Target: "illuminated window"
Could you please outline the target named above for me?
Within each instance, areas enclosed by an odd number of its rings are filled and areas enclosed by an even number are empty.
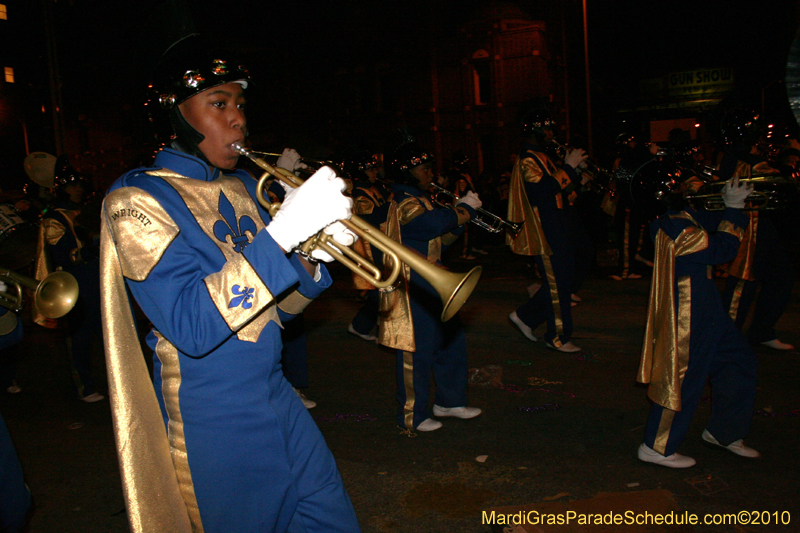
[[[8,83],[14,83],[14,72],[12,67],[5,67],[4,72],[5,70],[5,81]]]
[[[7,8],[5,4],[0,4],[0,20],[7,20]]]

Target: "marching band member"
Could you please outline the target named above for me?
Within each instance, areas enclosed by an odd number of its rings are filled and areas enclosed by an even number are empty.
[[[743,329],[750,307],[755,300],[754,316],[747,332],[748,340],[753,344],[760,344],[776,350],[793,350],[794,346],[779,339],[774,327],[789,304],[795,277],[793,267],[773,221],[768,214],[754,210],[748,212],[750,223],[736,257],[731,265],[723,294],[723,301],[738,328]],[[729,149],[725,152],[720,167],[721,179],[726,180],[735,177],[745,178],[755,174],[771,174],[780,175],[778,170],[774,169],[760,156],[754,153],[754,148],[761,134],[759,116],[750,109],[738,108],[728,113],[721,126]]]
[[[433,416],[468,419],[482,414],[480,409],[466,405],[468,371],[465,332],[457,315],[442,324],[440,319],[442,304],[434,288],[416,272],[404,264],[401,270],[403,281],[396,290],[381,293],[381,319],[379,333],[379,344],[396,349],[398,424],[410,434],[414,431],[434,431],[442,426],[441,422],[430,417],[428,409],[431,375],[435,378],[436,390],[433,409]],[[476,193],[470,193],[458,200],[453,208],[435,206],[427,193],[433,178],[433,155],[426,151],[414,140],[408,140],[394,151],[390,169],[396,182],[392,185],[393,200],[390,205],[386,226],[387,235],[419,253],[431,263],[439,263],[444,249],[454,242],[481,203]]]
[[[753,351],[724,309],[719,292],[711,275],[711,266],[729,261],[735,254],[749,221],[741,209],[751,189],[740,185],[736,179],[726,185],[723,195],[725,212],[697,211],[685,205],[681,188],[670,189],[663,199],[669,210],[651,223],[651,235],[655,243],[655,256],[644,344],[637,381],[649,384],[648,397],[653,401],[646,427],[644,439],[638,450],[639,460],[671,468],[686,468],[695,465],[695,459],[676,453],[685,437],[706,383],[710,380],[712,391],[712,415],[701,437],[706,444],[727,450],[746,458],[758,457],[759,453],[743,444],[742,440],[748,433],[752,420],[756,389],[757,360]]]
[[[528,301],[509,315],[511,321],[529,340],[538,341],[532,330],[544,322],[548,325],[544,340],[547,346],[562,352],[577,352],[581,350],[570,339],[572,332],[572,291],[575,273],[575,255],[571,219],[566,210],[570,196],[580,184],[581,179],[574,170],[588,157],[582,149],[569,150],[565,155],[565,163],[558,169],[543,148],[552,141],[555,123],[546,110],[536,109],[527,113],[523,119],[522,131],[524,138],[519,157],[513,168],[509,194],[508,221],[525,223],[518,235],[507,234],[507,243],[515,254],[534,256],[542,278],[542,285]]]
[[[245,94],[252,78],[243,67],[193,33],[171,46],[162,58],[152,84],[151,114],[169,145],[157,152],[153,166],[134,169],[115,181],[105,199],[102,244],[103,313],[112,407],[127,510],[133,531],[277,532],[302,531],[351,533],[360,529],[332,455],[312,418],[281,372],[281,324],[300,312],[332,282],[323,262],[333,259],[319,250],[300,256],[297,245],[324,228],[339,243],[350,245],[355,237],[335,221],[351,217],[352,201],[341,193],[346,185],[329,169],[323,168],[298,188],[289,190],[274,219],[257,202],[256,182],[243,170],[235,170],[240,155],[233,145],[246,138]],[[154,354],[154,375],[151,383],[138,343],[126,291],[132,295],[154,327],[146,339]]]
[[[35,276],[37,280],[42,280],[55,269],[63,270],[75,276],[79,286],[79,295],[75,306],[66,317],[68,327],[69,351],[78,396],[83,402],[91,403],[103,400],[105,396],[97,392],[94,381],[91,349],[93,337],[102,335],[100,308],[99,240],[96,229],[94,235],[86,228],[92,224],[97,216],[96,210],[88,216],[82,212],[91,207],[85,203],[89,189],[89,181],[73,168],[66,155],[61,155],[56,162],[54,181],[55,200],[51,209],[45,211],[40,227]],[[53,321],[39,314],[34,303],[33,310],[34,323],[52,328]]]
[[[349,154],[344,162],[342,170],[354,183],[352,194],[354,205],[354,213],[371,225],[384,231],[392,193],[379,178],[378,164],[375,157],[369,151],[358,149]],[[365,293],[365,302],[348,326],[349,333],[368,341],[376,341],[377,337],[371,333],[378,322],[379,291],[362,277],[354,274],[353,277],[355,288]],[[355,246],[356,251],[374,265],[383,264],[383,252],[360,239]]]

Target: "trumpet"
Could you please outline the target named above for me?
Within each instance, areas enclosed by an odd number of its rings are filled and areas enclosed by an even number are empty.
[[[329,160],[320,160],[302,157],[299,160],[310,168],[305,169],[301,168],[296,169],[300,171],[313,173],[314,172],[323,166],[331,166],[338,172],[339,165]],[[283,154],[257,151],[250,151],[250,153],[260,157],[270,157],[279,158]]]
[[[502,231],[505,226],[515,237],[523,227],[524,222],[519,223],[509,222],[494,214],[482,208],[474,210],[478,213],[477,217],[471,219],[470,222],[492,233],[498,233]],[[451,205],[439,201],[437,197],[440,193],[457,201],[460,197],[454,193],[442,187],[435,182],[430,184],[436,191],[436,195],[434,195],[434,202],[438,205],[444,207],[452,207]]]
[[[74,306],[77,301],[79,291],[77,282],[73,276],[67,272],[61,271],[56,271],[50,274],[41,281],[26,277],[4,268],[0,268],[0,281],[4,282],[13,292],[0,292],[0,305],[15,312],[19,312],[23,307],[23,294],[22,287],[34,289],[34,303],[39,312],[47,318],[59,318],[67,314]]]
[[[430,263],[427,259],[389,237],[354,214],[350,219],[346,219],[339,221],[357,236],[383,252],[391,261],[391,272],[385,277],[380,269],[348,247],[341,245],[321,231],[300,246],[300,250],[305,254],[309,254],[315,249],[325,251],[335,259],[377,288],[384,290],[393,290],[394,284],[399,276],[402,263],[406,264],[432,285],[441,298],[443,306],[441,320],[446,321],[453,317],[467,300],[477,284],[482,271],[480,266],[475,267],[465,274],[453,273]],[[256,191],[258,201],[273,217],[280,207],[280,203],[270,203],[265,196],[267,184],[271,176],[292,187],[300,187],[304,181],[287,170],[274,167],[237,142],[231,146],[240,154],[248,158],[265,171],[258,181]]]
[[[745,211],[776,210],[786,207],[792,200],[792,195],[797,193],[798,183],[791,179],[778,174],[772,173],[768,174],[755,174],[750,177],[739,177],[739,184],[749,183],[753,184],[754,189],[745,200]],[[687,194],[686,200],[692,203],[695,207],[709,211],[720,211],[726,209],[722,196],[727,181],[713,181],[701,186],[696,193]],[[707,168],[703,173],[706,177],[713,176]]]

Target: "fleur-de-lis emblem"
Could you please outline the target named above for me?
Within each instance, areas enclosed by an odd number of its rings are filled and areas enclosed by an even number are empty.
[[[224,220],[216,221],[213,228],[214,234],[219,241],[232,243],[235,253],[241,253],[246,246],[257,232],[256,226],[252,219],[248,216],[244,215],[237,221],[235,211],[231,203],[223,193],[220,193],[218,205],[218,209]]]
[[[235,296],[229,303],[228,307],[233,308],[241,305],[245,309],[250,309],[253,304],[249,302],[254,296],[254,288],[245,287],[241,289],[239,284],[232,286],[231,291]]]

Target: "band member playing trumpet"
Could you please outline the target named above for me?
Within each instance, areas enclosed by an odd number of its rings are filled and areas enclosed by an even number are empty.
[[[430,417],[428,407],[432,374],[437,385],[432,415],[440,417],[474,418],[482,412],[479,408],[466,406],[468,370],[465,333],[457,315],[443,323],[440,319],[442,304],[433,287],[415,271],[403,265],[403,281],[396,290],[381,293],[381,321],[379,333],[379,343],[396,350],[398,424],[407,431],[434,431],[442,426],[441,422]],[[456,201],[454,208],[435,206],[427,193],[433,178],[433,155],[422,148],[417,141],[407,138],[405,143],[394,151],[389,169],[395,182],[392,187],[393,196],[386,224],[386,232],[391,237],[419,253],[431,263],[439,263],[444,249],[455,241],[482,203],[474,192]]]
[[[739,329],[743,329],[751,306],[755,300],[753,317],[747,332],[748,340],[753,344],[760,344],[776,350],[793,350],[794,346],[779,339],[775,327],[790,301],[795,276],[793,267],[773,221],[769,214],[753,210],[748,212],[750,223],[737,255],[730,267],[722,300]],[[724,181],[733,177],[746,178],[754,174],[773,173],[779,177],[779,171],[770,167],[763,157],[753,153],[753,148],[760,139],[762,128],[761,121],[754,111],[744,108],[738,108],[728,112],[721,125],[724,139],[728,146],[720,166],[720,176]]]
[[[568,151],[560,168],[553,163],[543,148],[552,140],[555,123],[545,109],[534,109],[525,115],[522,122],[523,142],[519,157],[513,168],[509,194],[508,221],[526,223],[517,235],[507,235],[507,242],[514,253],[534,257],[542,277],[542,285],[528,301],[509,315],[511,321],[529,340],[538,341],[533,332],[543,321],[547,326],[544,341],[548,347],[563,352],[577,352],[581,350],[570,340],[572,332],[571,296],[575,272],[575,254],[570,215],[567,211],[570,196],[581,183],[575,169],[588,157],[583,150],[576,149]]]
[[[686,435],[706,384],[710,382],[712,389],[712,415],[701,438],[709,446],[726,450],[746,458],[756,458],[760,454],[742,443],[751,426],[756,390],[757,362],[754,352],[723,308],[719,292],[710,274],[710,266],[728,261],[735,255],[749,220],[741,210],[751,190],[734,180],[726,184],[722,198],[726,207],[724,212],[697,211],[685,205],[682,185],[671,179],[660,192],[660,199],[668,211],[651,223],[651,235],[655,243],[655,257],[644,344],[637,381],[649,384],[648,395],[652,403],[643,441],[638,450],[638,459],[669,468],[686,468],[695,465],[695,459],[676,453]],[[655,199],[655,183],[644,186],[653,187],[648,196]]]
[[[371,225],[385,231],[385,224],[390,203],[391,191],[379,178],[378,161],[367,149],[354,149],[346,157],[341,171],[353,181],[352,197],[354,202],[354,213]],[[355,287],[365,295],[364,303],[348,326],[348,332],[368,341],[375,341],[376,337],[371,333],[377,325],[379,298],[378,290],[362,277],[354,274],[353,278]],[[383,263],[383,253],[376,247],[363,240],[359,240],[354,247],[359,248],[359,254],[366,258],[373,264],[379,265]]]
[[[52,207],[44,214],[40,227],[35,276],[37,280],[42,280],[54,270],[62,270],[74,275],[79,285],[79,295],[75,308],[65,317],[68,327],[69,351],[77,395],[84,402],[91,403],[103,400],[105,396],[97,391],[93,375],[92,352],[92,342],[95,336],[102,337],[100,309],[99,263],[99,241],[96,229],[93,233],[87,229],[98,217],[97,209],[92,210],[85,202],[89,192],[89,180],[71,165],[66,154],[57,159],[54,177],[54,188],[56,199]],[[47,327],[53,323],[41,314],[34,306],[34,322]]]
[[[312,418],[281,372],[281,324],[300,312],[332,282],[323,262],[333,259],[320,249],[301,257],[298,245],[322,230],[346,246],[354,240],[339,221],[351,217],[352,201],[341,193],[345,186],[329,167],[319,170],[300,187],[288,190],[279,211],[272,218],[256,199],[256,183],[244,170],[236,170],[239,154],[232,146],[246,139],[245,91],[252,82],[246,69],[224,52],[211,48],[196,33],[175,43],[164,55],[154,75],[148,107],[167,145],[158,152],[152,166],[134,169],[115,181],[105,199],[102,242],[103,311],[111,400],[127,509],[133,531],[207,532],[270,531],[358,532],[359,525],[332,456]],[[146,341],[154,353],[154,381],[147,375],[127,297],[129,290],[153,326]]]

